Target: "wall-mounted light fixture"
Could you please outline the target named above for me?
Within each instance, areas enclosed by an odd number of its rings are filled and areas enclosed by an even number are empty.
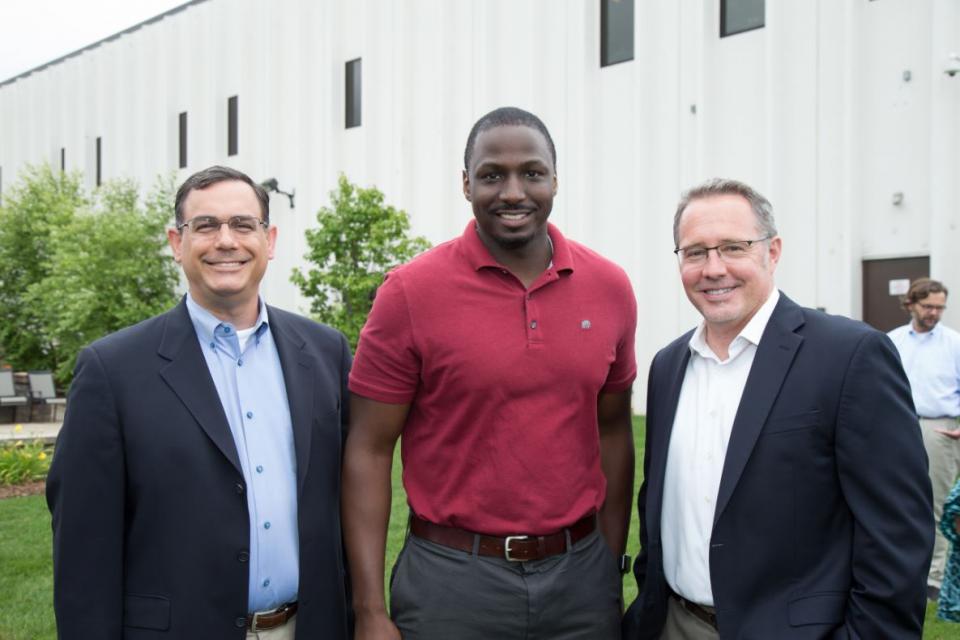
[[[269,178],[261,183],[261,185],[268,193],[273,192],[287,196],[289,200],[289,207],[294,209],[294,204],[295,190],[288,192],[279,189],[277,178]]]
[[[946,66],[945,65],[944,73],[951,77],[953,77],[960,73],[960,54],[954,52],[954,53],[949,54]]]

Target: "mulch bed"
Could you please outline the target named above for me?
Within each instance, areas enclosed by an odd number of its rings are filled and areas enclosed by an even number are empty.
[[[0,485],[0,499],[29,496],[43,493],[45,488],[45,481],[41,480],[17,485]]]

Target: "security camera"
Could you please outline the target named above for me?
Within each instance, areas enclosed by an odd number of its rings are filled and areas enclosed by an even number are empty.
[[[951,53],[948,57],[947,64],[944,71],[948,76],[953,77],[960,73],[960,54],[956,53]]]

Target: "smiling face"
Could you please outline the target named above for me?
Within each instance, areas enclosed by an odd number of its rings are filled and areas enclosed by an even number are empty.
[[[241,328],[251,326],[257,317],[259,286],[269,260],[273,258],[277,228],[271,227],[265,230],[261,226],[253,233],[239,234],[223,224],[218,231],[209,235],[195,234],[189,227],[168,230],[168,239],[176,260],[182,265],[192,298],[200,305],[221,319],[234,322]],[[188,222],[198,216],[213,216],[224,223],[234,216],[247,215],[262,219],[260,204],[252,188],[241,181],[228,180],[215,183],[205,188],[191,190],[183,202],[184,221]]]
[[[463,175],[463,189],[466,199],[471,202],[481,239],[495,256],[501,252],[514,252],[524,248],[537,238],[546,239],[547,232],[546,225],[557,189],[557,179],[546,139],[540,131],[524,125],[503,125],[484,130],[477,136],[467,170]]]
[[[687,296],[705,319],[708,343],[727,345],[736,337],[766,300],[774,288],[774,272],[781,253],[781,241],[778,236],[770,240],[753,244],[744,256],[726,261],[721,260],[717,251],[708,251],[706,263],[693,266],[680,265],[681,277]],[[712,247],[728,242],[756,240],[763,235],[748,201],[740,195],[722,194],[692,200],[684,210],[679,222],[679,248]]]

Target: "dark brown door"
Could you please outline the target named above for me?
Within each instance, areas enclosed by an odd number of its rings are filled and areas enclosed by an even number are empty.
[[[909,283],[918,278],[929,276],[929,256],[921,257],[863,261],[863,320],[877,329],[886,332],[908,322],[909,316],[901,306],[901,296],[905,293]]]

